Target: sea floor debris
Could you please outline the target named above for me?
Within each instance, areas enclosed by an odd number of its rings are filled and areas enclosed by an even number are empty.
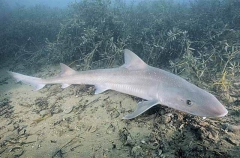
[[[120,118],[133,109],[135,105],[140,99],[112,91],[97,95],[91,95],[92,87],[83,87],[77,90],[78,95],[68,95],[76,93],[75,85],[64,90],[60,90],[60,86],[53,85],[39,92],[31,93],[26,85],[14,91],[9,91],[2,97],[1,106],[2,110],[5,114],[1,115],[1,155],[24,156],[28,155],[37,156],[43,151],[47,151],[44,156],[57,157],[77,157],[81,151],[83,157],[91,156],[114,157],[118,156],[123,157],[226,157],[233,157],[239,148],[239,128],[236,124],[238,120],[237,110],[240,110],[237,103],[233,103],[229,112],[235,114],[219,119],[204,119],[176,111],[170,108],[160,106],[150,109],[147,113],[140,117],[133,120],[123,120]],[[19,96],[23,92],[32,94],[32,96],[25,95]],[[15,84],[7,84],[7,86],[12,86]],[[21,103],[19,99],[26,101]],[[11,95],[10,99],[5,98]],[[6,110],[10,112],[5,113]]]
[[[15,10],[6,10],[7,6],[1,0],[0,11],[0,19],[1,23],[0,28],[0,68],[0,157],[76,157],[107,158],[158,157],[162,158],[181,157],[200,157],[235,158],[240,157],[240,137],[239,133],[240,117],[240,45],[239,41],[240,31],[240,13],[238,0],[229,0],[193,1],[188,5],[169,3],[163,0],[153,1],[143,0],[140,4],[127,5],[120,0],[113,5],[110,0],[88,0],[70,5],[70,11],[41,6],[25,7],[18,5]],[[121,51],[126,48],[131,49],[153,66],[166,69],[179,75],[214,94],[224,103],[229,111],[228,115],[221,119],[208,118],[204,119],[185,114],[163,106],[154,107],[143,115],[133,120],[121,120],[123,116],[132,111],[135,106],[141,99],[111,91],[93,96],[94,86],[77,86],[73,85],[63,90],[57,85],[49,86],[36,93],[27,86],[15,84],[5,72],[11,70],[39,77],[54,76],[59,73],[55,64],[62,62],[67,63],[78,70],[87,70],[97,68],[116,67],[123,63]],[[41,68],[38,74],[34,73]]]

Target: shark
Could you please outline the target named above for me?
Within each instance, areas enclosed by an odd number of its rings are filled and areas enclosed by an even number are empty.
[[[150,66],[147,64],[133,52],[125,48],[124,53],[124,59],[125,63],[121,66],[116,68],[81,71],[75,71],[66,65],[61,63],[61,73],[57,76],[50,78],[44,79],[25,75],[9,71],[9,73],[18,82],[20,81],[24,83],[29,84],[39,90],[43,88],[47,84],[61,84],[62,88],[66,88],[72,84],[78,84],[95,85],[95,94],[98,94],[108,90],[113,90],[130,95],[138,97],[143,99],[143,101],[138,103],[136,109],[131,113],[123,117],[123,119],[132,119],[138,116],[154,106],[159,105],[165,106],[190,114],[203,117],[222,117],[228,114],[227,110],[214,95],[198,87],[179,76],[164,70]]]

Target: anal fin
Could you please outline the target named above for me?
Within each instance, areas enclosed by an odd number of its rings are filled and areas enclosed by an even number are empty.
[[[41,89],[46,85],[44,84],[39,84],[35,86],[35,90],[37,91]]]
[[[105,91],[111,89],[109,87],[104,84],[105,85],[95,85],[95,90],[96,88],[95,93],[95,94],[99,94]]]
[[[66,88],[70,86],[70,84],[67,84],[63,83],[61,87],[61,88],[65,89],[63,88]]]
[[[138,103],[137,107],[134,112],[123,117],[122,119],[131,119],[136,117],[143,113],[152,107],[160,103],[158,102],[160,101],[153,100],[149,100],[151,101],[145,101]]]

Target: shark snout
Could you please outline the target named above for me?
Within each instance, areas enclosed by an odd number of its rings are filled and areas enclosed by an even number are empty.
[[[209,111],[208,112],[210,116],[215,117],[222,117],[226,115],[227,115],[228,111],[227,110],[223,105],[218,105],[220,106],[212,106],[208,109]]]
[[[228,111],[222,103],[213,95],[209,93],[206,93],[202,96],[201,97],[206,99],[202,99],[202,102],[201,102],[203,106],[201,108],[203,113],[205,113],[205,117],[222,117],[226,115],[227,115]]]
[[[217,118],[218,117],[222,117],[226,115],[227,115],[228,111],[227,110],[223,105],[220,109],[219,107],[218,114]]]

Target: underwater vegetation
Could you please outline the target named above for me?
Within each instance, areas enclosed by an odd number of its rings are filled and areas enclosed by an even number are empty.
[[[239,2],[236,0],[221,1],[217,0],[195,0],[191,1],[187,4],[179,4],[175,2],[163,0],[134,2],[127,4],[123,1],[119,0],[114,1],[108,0],[83,0],[83,1],[69,5],[68,9],[53,9],[43,6],[37,6],[29,8],[20,5],[9,14],[1,17],[2,23],[0,27],[1,45],[0,50],[1,60],[10,57],[17,62],[22,61],[30,67],[37,67],[47,63],[52,64],[62,62],[77,65],[83,69],[87,69],[103,67],[110,67],[119,65],[123,62],[121,53],[124,48],[130,49],[137,53],[145,62],[156,67],[168,67],[175,73],[185,76],[191,80],[195,79],[201,82],[208,82],[209,88],[218,90],[227,91],[231,88],[233,83],[229,79],[234,79],[238,74],[240,69],[239,62],[240,58],[239,51],[240,47],[239,42],[240,15]],[[228,96],[235,95],[229,93]]]
[[[4,1],[0,0],[0,65],[10,61],[14,68],[20,63],[30,71],[48,64],[57,64],[62,62],[77,69],[86,70],[98,68],[115,67],[123,64],[122,50],[126,48],[135,52],[147,63],[152,66],[170,70],[199,86],[208,90],[222,100],[228,108],[230,115],[239,117],[240,86],[240,0],[190,0],[187,4],[179,3],[169,0],[157,0],[126,3],[122,0],[83,0],[79,2],[70,4],[67,9],[54,9],[39,5],[29,8],[20,5],[15,9],[9,12],[4,9]],[[167,153],[169,149],[173,149],[175,157],[235,157],[240,145],[230,138],[225,140],[236,145],[230,150],[222,147],[225,142],[216,143],[219,139],[220,133],[225,133],[222,129],[216,134],[215,121],[201,122],[196,118],[177,114],[167,115],[173,111],[163,110],[164,115],[160,115],[153,120],[154,129],[151,135],[137,145],[133,141],[128,130],[124,128],[119,134],[124,145],[130,146],[133,157],[149,156],[144,151],[149,150],[161,158],[162,152]],[[229,120],[226,130],[234,131],[239,134],[239,126],[231,125],[240,123],[239,119]],[[39,98],[35,104],[39,105],[38,114],[49,104],[43,98]],[[167,130],[172,131],[172,127],[166,130],[163,125],[170,122],[175,126],[174,134],[171,138],[166,135]],[[5,114],[12,114],[12,104],[3,102],[0,109],[7,109]],[[52,116],[46,114],[45,116],[35,120],[34,125]],[[198,143],[207,137],[209,141],[204,145]],[[171,145],[177,142],[183,142],[176,147]],[[5,79],[0,81],[0,85],[5,84]],[[189,144],[189,138],[194,142]]]

